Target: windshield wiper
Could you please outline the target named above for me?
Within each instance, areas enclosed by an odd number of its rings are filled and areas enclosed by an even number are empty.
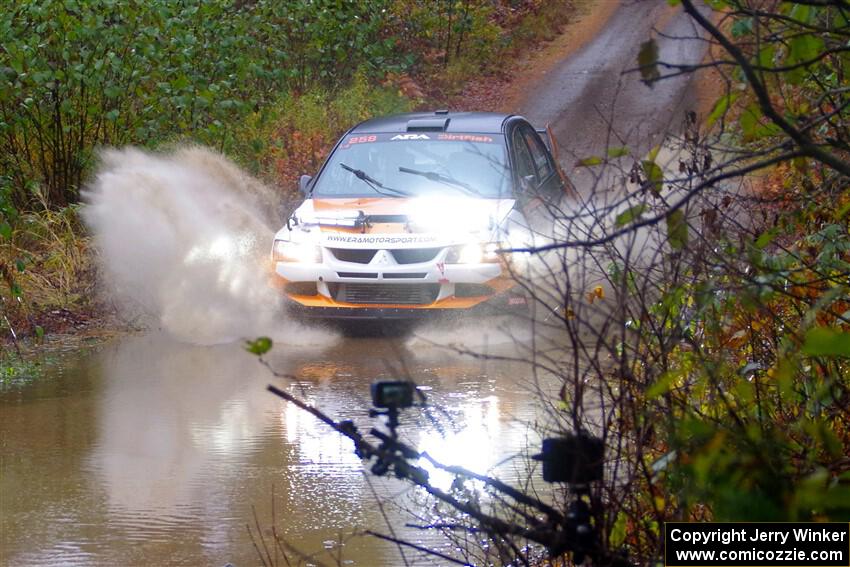
[[[375,179],[362,170],[351,167],[344,163],[340,163],[341,167],[355,175],[355,177],[363,181],[373,189],[377,193],[389,196],[409,196],[406,193],[386,186],[379,181]],[[385,193],[384,191],[387,191],[391,193]]]
[[[468,194],[476,196],[479,196],[479,192],[476,189],[469,185],[452,177],[432,171],[422,171],[399,166],[399,172],[421,176],[433,181],[462,189]]]

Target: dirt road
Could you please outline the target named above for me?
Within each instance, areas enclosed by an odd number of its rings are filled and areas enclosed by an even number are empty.
[[[651,0],[602,0],[587,7],[588,14],[572,26],[579,28],[601,26],[600,30],[579,48],[575,44],[554,42],[555,53],[545,50],[540,57],[556,61],[518,103],[518,111],[537,125],[550,124],[560,144],[562,164],[566,171],[582,177],[574,168],[577,159],[604,154],[606,147],[628,146],[634,155],[641,155],[659,142],[665,133],[679,131],[685,111],[701,109],[705,104],[698,91],[702,86],[687,75],[657,83],[651,88],[643,83],[638,72],[633,71],[641,44],[652,36],[658,42],[660,59],[680,63],[698,63],[704,57],[706,44],[692,37],[699,35],[689,17],[679,8],[670,7],[666,2]],[[565,58],[555,59],[558,49],[571,54]],[[583,35],[568,29],[580,41],[586,39]],[[541,75],[540,71],[532,70],[532,75]]]

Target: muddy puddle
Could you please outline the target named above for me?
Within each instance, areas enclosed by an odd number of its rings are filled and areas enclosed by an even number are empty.
[[[510,479],[526,475],[527,461],[517,456],[535,435],[529,425],[541,415],[533,391],[542,385],[531,378],[526,364],[482,361],[450,353],[424,340],[344,339],[317,348],[276,346],[270,361],[276,371],[299,377],[294,383],[275,378],[238,344],[193,347],[158,335],[122,338],[83,353],[63,354],[38,380],[2,386],[0,400],[0,565],[255,565],[260,563],[246,526],[259,527],[269,537],[273,525],[284,541],[323,564],[382,566],[402,564],[394,545],[357,534],[367,529],[388,533],[386,515],[400,536],[438,547],[445,542],[402,525],[412,520],[404,511],[422,497],[397,480],[367,478],[349,443],[305,413],[266,392],[268,382],[287,388],[338,418],[350,418],[363,427],[369,426],[369,385],[372,380],[396,378],[409,371],[439,410],[428,416],[413,410],[402,415],[403,431],[411,443],[443,460]],[[407,551],[407,559],[415,564],[432,564]],[[374,494],[384,503],[382,513]]]

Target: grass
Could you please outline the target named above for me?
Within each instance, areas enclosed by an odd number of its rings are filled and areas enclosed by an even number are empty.
[[[0,389],[13,386],[26,384],[40,376],[43,370],[43,365],[41,361],[33,359],[0,353]]]
[[[22,214],[15,224],[11,236],[0,249],[0,264],[17,267],[16,273],[10,274],[15,284],[3,289],[2,318],[0,324],[9,338],[14,334],[21,336],[39,336],[45,329],[56,330],[57,324],[49,315],[59,313],[79,313],[92,309],[94,295],[96,270],[89,238],[79,216],[80,205],[73,205],[57,210],[49,209],[42,200],[42,206],[37,210]]]
[[[89,302],[93,292],[93,266],[89,239],[79,217],[79,205],[73,205],[59,210],[42,209],[22,216],[21,222],[13,233],[12,242],[12,252],[24,260],[24,270],[18,278],[24,295],[27,300],[39,305],[59,307],[67,307]]]

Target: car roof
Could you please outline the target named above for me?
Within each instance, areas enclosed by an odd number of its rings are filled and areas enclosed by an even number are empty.
[[[351,129],[348,133],[387,133],[421,131],[437,131],[461,133],[481,133],[498,134],[502,133],[505,122],[514,115],[510,114],[491,112],[452,112],[439,110],[435,112],[408,113],[375,118],[362,122]]]

